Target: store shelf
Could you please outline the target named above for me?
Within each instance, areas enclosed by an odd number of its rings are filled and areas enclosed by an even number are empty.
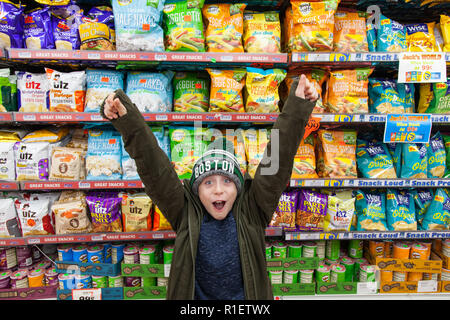
[[[82,190],[95,189],[126,189],[135,188],[139,189],[144,187],[140,180],[125,180],[103,181],[90,181],[85,180],[81,181],[20,181],[20,190],[65,190],[78,189]]]
[[[362,239],[360,240],[380,239],[384,240],[391,239],[408,239],[412,240],[425,239],[435,239],[450,238],[450,230],[446,230],[444,231],[351,231],[347,232],[343,231],[333,232],[300,232],[285,232],[285,240],[298,240],[296,241],[305,240],[330,240],[332,239],[345,240]]]
[[[356,294],[334,295],[320,295],[288,296],[282,296],[274,297],[275,300],[348,300],[412,300],[446,300],[450,299],[450,293],[421,293],[419,294]]]
[[[432,187],[436,188],[443,187],[450,187],[450,179],[445,178],[439,179],[440,178],[426,179],[351,179],[322,179],[311,179],[291,180],[290,185],[292,187],[322,187],[345,188],[389,188]]]
[[[295,64],[296,63],[303,63],[307,62],[314,63],[332,63],[336,62],[341,63],[350,63],[355,62],[360,63],[365,62],[369,63],[376,62],[382,63],[399,62],[399,53],[376,52],[354,53],[325,52],[310,53],[308,52],[303,53],[299,52],[293,52],[291,56],[290,62]],[[446,55],[446,62],[450,62],[450,53],[440,52]]]
[[[16,191],[20,189],[20,185],[19,182],[11,181],[0,181],[0,190],[5,191]]]

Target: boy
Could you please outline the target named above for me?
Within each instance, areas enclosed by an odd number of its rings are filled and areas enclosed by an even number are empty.
[[[279,169],[274,175],[261,175],[261,169],[266,166],[264,160],[260,164],[253,179],[243,177],[236,159],[228,147],[218,147],[221,141],[213,142],[212,147],[195,163],[191,180],[180,181],[171,163],[166,155],[158,146],[156,139],[137,108],[121,89],[106,98],[100,110],[103,117],[109,120],[122,136],[126,150],[135,161],[139,175],[145,187],[146,192],[163,213],[177,234],[167,293],[167,299],[208,299],[221,300],[244,299],[261,300],[274,299],[266,268],[265,249],[265,229],[272,217],[282,193],[288,184],[293,166],[293,160],[304,133],[304,129],[318,97],[317,91],[303,74],[299,80],[294,81],[288,98],[272,130],[278,129],[280,146],[278,155],[271,155],[272,158],[278,157]],[[267,149],[272,150],[269,142]]]

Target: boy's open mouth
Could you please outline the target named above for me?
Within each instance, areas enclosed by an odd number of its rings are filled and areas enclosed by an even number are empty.
[[[212,203],[214,204],[212,205],[216,208],[214,209],[221,210],[224,208],[226,201],[216,201]]]

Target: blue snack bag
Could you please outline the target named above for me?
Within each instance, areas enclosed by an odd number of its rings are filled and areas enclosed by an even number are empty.
[[[75,11],[70,17],[65,17],[59,16],[52,12],[52,18],[51,16],[53,34],[56,50],[76,50],[80,49],[81,42],[78,30],[79,26],[82,24],[83,10]]]
[[[386,211],[388,230],[394,231],[417,230],[417,224],[413,194],[409,191],[393,189],[388,189],[386,195]]]
[[[402,144],[398,143],[386,143],[387,147],[392,158],[394,167],[397,175],[397,177],[399,177],[401,173],[401,165],[402,157],[401,159]]]
[[[445,148],[444,141],[439,131],[433,136],[431,137],[429,143],[426,144],[427,150],[427,156],[428,160],[427,169],[427,178],[441,178],[444,176],[446,169],[446,152]]]
[[[49,11],[49,7],[45,7],[42,9],[38,8],[24,14],[24,36],[25,44],[26,48],[31,49],[55,49],[54,39],[53,37],[51,19],[51,15]]]
[[[357,139],[357,147],[356,151],[357,165],[358,169],[362,174],[364,178],[381,178],[388,179],[397,178],[397,177],[392,158],[386,145],[373,139],[369,141],[361,139]]]
[[[382,52],[399,52],[406,51],[407,47],[406,42],[406,31],[405,27],[401,24],[395,21],[390,19],[383,15],[380,15],[380,27],[377,32],[377,51]]]
[[[425,144],[403,143],[402,146],[402,156],[401,171],[400,178],[421,179],[427,179],[427,149]]]
[[[422,222],[422,226],[423,230],[448,230],[450,221],[450,197],[447,189],[442,188],[438,188],[435,192],[433,199],[429,206],[427,210],[424,218]]]
[[[417,190],[412,190],[411,192],[413,196],[415,204],[416,215],[416,219],[419,224],[418,227],[420,230],[422,227],[422,223],[428,208],[431,203],[433,199],[433,191],[428,189],[419,189]]]
[[[124,88],[124,75],[121,71],[108,70],[104,70],[94,69],[96,70],[86,69],[86,100],[84,112],[100,112],[100,106],[109,94],[113,93],[115,90]]]
[[[392,80],[384,79],[385,80],[380,79],[370,78],[369,81],[369,112],[373,113],[394,114],[398,114],[405,113],[405,106],[402,98],[398,90],[396,81]]]
[[[357,216],[357,231],[387,231],[386,218],[386,196],[384,192],[375,190],[370,191],[356,190],[356,200],[355,204]]]
[[[0,48],[23,48],[24,46],[23,36],[24,30],[24,22],[23,13],[24,9],[21,5],[12,3],[12,2],[5,0],[0,0]]]
[[[86,180],[118,180],[122,179],[122,169],[121,165],[122,155],[122,143],[121,136],[116,130],[110,130],[90,129],[88,132],[88,148],[85,160],[86,162]]]

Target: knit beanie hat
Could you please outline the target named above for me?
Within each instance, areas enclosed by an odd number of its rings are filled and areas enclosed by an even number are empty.
[[[198,195],[198,188],[201,183],[206,177],[217,174],[225,176],[229,178],[235,183],[238,193],[241,191],[244,181],[244,179],[237,159],[235,156],[233,143],[224,138],[220,138],[213,141],[208,147],[206,152],[195,163],[192,171],[192,175],[190,180],[190,184],[194,194]]]

